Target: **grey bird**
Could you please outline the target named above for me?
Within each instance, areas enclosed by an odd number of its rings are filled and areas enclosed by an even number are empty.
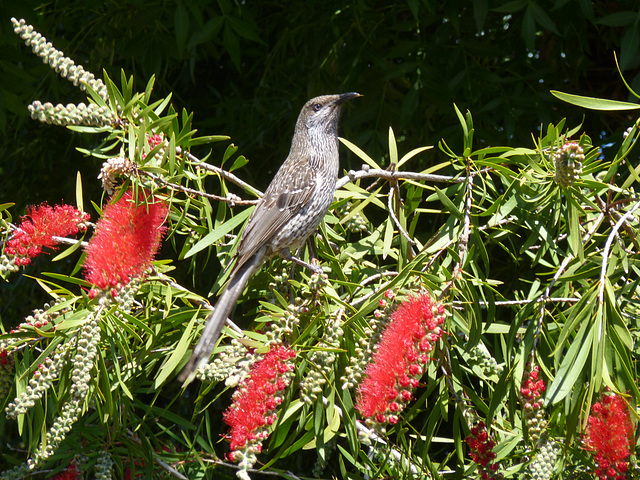
[[[207,318],[204,330],[187,364],[177,378],[182,382],[189,383],[195,375],[196,370],[206,364],[223,326],[250,278],[261,266],[263,262],[276,254],[314,270],[319,269],[292,256],[290,249],[297,250],[318,227],[333,200],[339,169],[338,136],[338,123],[341,106],[346,101],[362,95],[351,92],[338,95],[324,95],[309,100],[303,107],[297,120],[289,154],[252,213],[242,234],[235,257],[236,261],[226,287],[220,296],[211,315]]]

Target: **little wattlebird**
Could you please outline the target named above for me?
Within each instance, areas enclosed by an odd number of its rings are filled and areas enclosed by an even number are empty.
[[[198,343],[194,349],[191,358],[178,377],[181,382],[190,382],[195,375],[196,370],[206,363],[227,318],[231,312],[250,277],[259,269],[265,260],[277,254],[316,271],[320,269],[292,256],[291,251],[298,249],[317,228],[325,215],[333,199],[339,168],[338,137],[337,130],[341,106],[346,101],[362,95],[352,92],[338,95],[324,95],[309,100],[302,109],[297,121],[289,154],[252,213],[242,234],[236,253],[236,262],[227,285],[217,301],[213,313],[207,318],[204,330]]]

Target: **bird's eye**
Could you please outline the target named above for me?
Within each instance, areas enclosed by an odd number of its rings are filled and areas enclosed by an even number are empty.
[[[320,109],[321,111],[322,105],[318,103],[317,103],[312,106],[314,107],[312,107],[315,112],[318,112]]]

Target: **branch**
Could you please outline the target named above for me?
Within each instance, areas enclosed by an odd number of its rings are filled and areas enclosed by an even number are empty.
[[[243,200],[238,196],[232,193],[230,193],[225,197],[220,196],[169,182],[163,178],[150,172],[141,172],[146,176],[163,185],[168,188],[192,195],[199,196],[222,202],[229,203],[231,207],[237,205],[246,206],[258,204],[258,200]]]
[[[183,152],[186,159],[191,163],[203,169],[214,173],[239,186],[244,190],[254,194],[259,197],[263,197],[263,192],[257,189],[233,174],[224,170],[221,168],[207,163],[199,159],[189,152]]]
[[[627,221],[640,206],[640,200],[635,205],[620,218],[613,227],[606,242],[602,255],[603,259],[602,264],[600,278],[599,293],[598,297],[600,306],[603,304],[606,275],[609,253],[613,240],[616,236],[618,231]]]
[[[384,178],[390,180],[409,180],[426,181],[442,183],[446,182],[455,183],[463,183],[467,177],[461,177],[457,178],[452,176],[448,176],[418,173],[416,172],[394,171],[378,169],[371,169],[364,165],[362,169],[358,171],[350,170],[347,175],[339,179],[336,185],[336,189],[342,188],[345,185],[358,179],[375,177],[380,178]]]

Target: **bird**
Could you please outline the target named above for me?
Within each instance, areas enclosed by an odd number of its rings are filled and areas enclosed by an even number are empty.
[[[229,281],[218,299],[213,311],[206,320],[203,332],[187,363],[178,376],[178,380],[186,385],[192,381],[197,370],[206,364],[224,324],[249,280],[267,259],[277,255],[316,271],[322,270],[317,266],[311,265],[293,256],[290,250],[296,251],[318,227],[328,210],[333,199],[339,170],[338,133],[338,122],[343,102],[362,96],[355,92],[319,96],[308,100],[302,108],[297,120],[289,153],[251,214],[243,231],[234,257],[235,263],[229,276]]]

